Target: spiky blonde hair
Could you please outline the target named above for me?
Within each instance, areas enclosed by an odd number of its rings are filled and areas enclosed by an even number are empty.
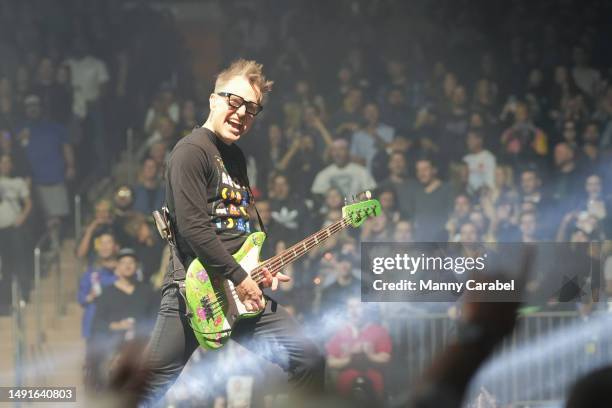
[[[240,76],[246,77],[252,85],[259,91],[261,98],[272,89],[273,81],[267,80],[263,72],[263,65],[253,60],[239,59],[231,63],[229,67],[220,72],[217,76],[215,84],[215,92],[217,92],[230,80],[235,77]]]

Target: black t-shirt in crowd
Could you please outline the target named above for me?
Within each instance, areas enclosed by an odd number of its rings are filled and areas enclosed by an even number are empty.
[[[231,255],[239,249],[249,234],[253,231],[248,212],[248,208],[252,201],[249,191],[245,157],[239,147],[234,144],[226,145],[211,131],[205,128],[199,128],[179,141],[171,153],[167,166],[166,189],[166,200],[174,225],[179,255],[186,269],[191,261],[197,257],[206,267],[207,271],[220,274],[238,285],[247,275],[246,271],[237,263]],[[172,277],[169,269],[164,284],[170,283]]]
[[[126,333],[120,332],[113,333],[110,329],[110,323],[114,322],[118,322],[124,319],[131,318],[135,318],[135,330],[137,334],[142,335],[149,333],[154,321],[156,307],[152,306],[157,303],[158,299],[147,284],[136,282],[134,290],[131,294],[125,293],[114,285],[105,288],[102,294],[96,301],[96,313],[93,325],[93,333],[96,338],[103,339],[108,335],[117,334],[121,337]]]

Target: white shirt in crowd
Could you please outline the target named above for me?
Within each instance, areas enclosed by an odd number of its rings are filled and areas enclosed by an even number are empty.
[[[106,65],[102,60],[92,56],[86,56],[80,59],[71,58],[66,61],[71,70],[73,93],[73,113],[80,118],[84,118],[87,114],[87,103],[98,99],[100,95],[100,87],[110,79]]]
[[[368,170],[362,165],[355,163],[350,163],[341,168],[334,164],[329,165],[318,173],[315,178],[311,190],[313,194],[325,194],[330,188],[334,187],[340,190],[344,197],[350,197],[366,190],[372,189],[376,187],[376,183]]]
[[[378,148],[373,137],[368,134],[366,130],[359,130],[353,134],[351,142],[350,151],[351,155],[365,159],[367,168],[371,171],[371,166],[372,160],[378,150]],[[377,126],[376,131],[378,135],[385,143],[389,143],[394,139],[395,129],[382,123]]]
[[[476,191],[485,185],[490,188],[494,187],[495,180],[496,158],[489,150],[483,150],[477,153],[471,153],[466,155],[463,160],[468,164],[469,172],[468,185],[471,191]]]
[[[0,177],[0,228],[6,228],[14,225],[22,211],[23,207],[23,203],[30,195],[28,186],[26,182],[23,178],[17,177],[8,178],[6,177]]]

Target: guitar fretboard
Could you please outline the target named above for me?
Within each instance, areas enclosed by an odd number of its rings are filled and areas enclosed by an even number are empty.
[[[293,262],[305,254],[312,249],[324,242],[332,236],[350,225],[347,217],[342,219],[311,235],[295,244],[281,253],[267,260],[261,264],[251,272],[252,278],[258,283],[263,280],[262,268],[267,268],[273,277],[285,266]]]

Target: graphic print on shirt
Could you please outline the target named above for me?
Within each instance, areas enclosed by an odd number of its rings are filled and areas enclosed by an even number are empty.
[[[213,216],[212,221],[217,230],[233,230],[239,233],[251,233],[251,227],[247,210],[251,199],[247,188],[229,174],[221,157],[215,154],[215,169],[218,175],[219,181],[217,191],[220,198],[212,203]]]
[[[289,229],[294,229],[298,228],[298,218],[299,214],[298,210],[294,209],[290,209],[284,206],[276,211],[272,211],[271,214],[272,217],[275,221]]]

